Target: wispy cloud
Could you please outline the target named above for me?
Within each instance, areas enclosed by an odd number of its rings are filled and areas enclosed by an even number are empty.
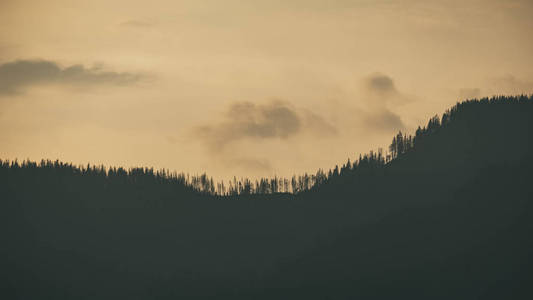
[[[413,101],[413,98],[399,91],[392,77],[382,73],[374,73],[363,79],[362,84],[363,88],[362,95],[364,99],[363,116],[364,123],[369,129],[373,129],[381,131],[393,131],[405,128],[405,126],[399,115],[392,111],[394,108]]]
[[[398,90],[392,77],[385,74],[379,73],[375,73],[370,75],[363,79],[364,96],[368,99],[367,100],[378,106],[392,105],[396,105],[403,104],[413,101],[412,97],[409,96],[403,93]]]
[[[336,136],[338,133],[336,128],[320,115],[309,110],[297,107],[286,101],[275,100],[261,103],[243,102],[233,102],[222,115],[211,122],[194,128],[192,132],[192,137],[203,143],[210,154],[217,162],[236,169],[259,173],[271,172],[273,168],[271,163],[267,158],[255,156],[239,146],[241,142],[252,142],[259,145],[264,142],[284,142],[296,137],[310,134],[314,136],[327,137]]]
[[[78,85],[125,85],[132,84],[140,80],[144,75],[136,73],[106,71],[99,67],[88,68],[80,64],[62,67],[56,62],[47,60],[15,60],[17,61],[8,62],[0,65],[0,94],[15,94],[20,93],[31,86],[43,84]]]
[[[364,118],[364,124],[368,127],[373,128],[371,129],[382,131],[387,131],[385,132],[400,130],[405,128],[405,126],[399,115],[390,111],[386,109],[380,109],[382,110],[373,111],[366,114]]]
[[[207,144],[210,148],[219,150],[229,143],[247,138],[254,139],[269,139],[276,138],[285,139],[298,133],[301,129],[301,119],[293,109],[287,103],[279,102],[273,102],[266,104],[257,105],[251,102],[238,102],[232,104],[226,113],[221,122],[206,125],[196,128],[195,134]]]
[[[232,104],[219,121],[197,127],[194,131],[194,135],[207,144],[209,148],[219,150],[227,144],[244,139],[287,139],[300,133],[302,130],[311,128],[330,132],[335,130],[333,126],[329,124],[318,115],[307,112],[300,112],[288,102],[280,101],[272,101],[267,103],[257,104],[250,102],[236,102]]]

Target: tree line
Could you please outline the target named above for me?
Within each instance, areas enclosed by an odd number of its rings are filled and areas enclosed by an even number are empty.
[[[274,194],[282,193],[295,194],[315,190],[328,183],[334,181],[338,178],[366,170],[382,168],[394,160],[412,151],[424,143],[427,138],[452,123],[463,114],[470,110],[489,105],[516,104],[532,103],[533,96],[522,95],[518,96],[498,96],[490,98],[474,99],[461,102],[449,109],[440,117],[436,115],[429,120],[426,126],[418,127],[414,135],[408,135],[400,131],[393,138],[387,152],[380,149],[362,155],[352,162],[348,159],[346,163],[334,167],[326,171],[320,169],[314,174],[295,175],[290,178],[277,177],[271,178],[262,178],[254,180],[234,177],[233,180],[216,182],[205,173],[200,175],[195,175],[173,172],[164,169],[158,170],[151,168],[135,168],[109,167],[92,165],[80,166],[58,161],[42,160],[38,163],[29,160],[19,161],[0,160],[0,170],[6,177],[8,172],[12,175],[19,173],[39,174],[49,176],[70,176],[88,178],[104,187],[119,184],[171,186],[179,190],[194,192],[204,195],[217,196],[228,196]]]

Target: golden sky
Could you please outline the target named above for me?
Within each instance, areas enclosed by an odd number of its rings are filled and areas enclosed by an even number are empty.
[[[193,173],[205,172],[216,177],[289,175],[328,168],[373,149],[386,148],[395,132],[402,130],[412,133],[416,127],[462,99],[498,94],[533,93],[533,0],[442,1],[298,0],[225,0],[79,1],[0,0],[0,159],[58,159],[70,162],[126,166],[149,166]]]

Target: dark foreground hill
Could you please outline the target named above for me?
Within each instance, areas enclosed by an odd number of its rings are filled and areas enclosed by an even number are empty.
[[[399,134],[392,143],[390,159],[378,154],[365,155],[354,164],[347,164],[330,172],[326,178],[295,195],[278,193],[263,195],[217,196],[195,190],[176,178],[171,180],[144,174],[118,175],[74,168],[55,163],[23,166],[3,163],[0,169],[0,207],[2,246],[0,250],[0,292],[3,299],[188,299],[192,298],[245,299],[531,299],[533,276],[533,97],[500,97],[460,103],[410,137]]]

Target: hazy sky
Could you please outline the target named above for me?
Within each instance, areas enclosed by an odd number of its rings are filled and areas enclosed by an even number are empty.
[[[256,0],[116,1],[0,0],[0,159],[57,159],[77,163],[92,163],[122,166],[150,166],[194,173],[207,172],[215,177],[275,175],[286,176],[330,167],[373,149],[386,148],[395,132],[401,129],[410,133],[434,114],[439,114],[461,99],[496,94],[533,93],[533,0],[440,1]]]

